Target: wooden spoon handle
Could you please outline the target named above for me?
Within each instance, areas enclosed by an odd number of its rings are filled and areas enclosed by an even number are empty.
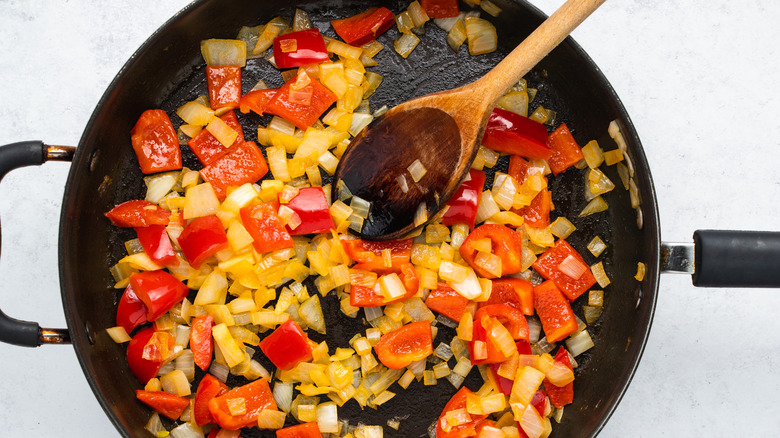
[[[547,19],[507,56],[487,74],[476,82],[481,82],[480,87],[485,92],[484,97],[492,103],[504,94],[572,32],[581,23],[606,0],[568,0]]]

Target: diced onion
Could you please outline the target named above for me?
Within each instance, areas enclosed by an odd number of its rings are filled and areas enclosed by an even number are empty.
[[[495,200],[492,194],[489,190],[485,190],[480,196],[480,199],[476,216],[476,223],[480,223],[500,212],[500,209]]]
[[[175,368],[174,370],[160,377],[160,381],[163,389],[166,392],[182,396],[187,396],[191,394],[191,389],[189,381],[183,371]]]
[[[257,424],[258,428],[263,429],[279,429],[283,427],[285,422],[286,417],[286,413],[281,411],[270,409],[263,409],[258,415],[257,420]]]
[[[480,8],[493,17],[497,17],[502,11],[502,9],[493,3],[489,0],[482,0],[480,3]]]
[[[184,104],[176,110],[176,114],[189,125],[201,126],[205,126],[214,118],[215,114],[212,109],[196,101],[192,101]]]
[[[158,436],[158,433],[167,432],[162,422],[158,413],[154,412],[150,417],[146,424],[144,428],[146,430],[152,434],[152,436]]]
[[[407,58],[420,42],[420,40],[415,34],[411,33],[405,33],[398,39],[394,41],[394,47],[397,53],[403,57],[403,58]]]
[[[188,422],[180,425],[170,431],[170,436],[173,438],[204,438],[204,434],[200,428],[192,423]]]
[[[603,288],[610,284],[610,280],[605,271],[603,266],[603,262],[599,262],[591,266],[591,270],[599,285]]]
[[[600,196],[596,196],[596,197],[592,199],[580,213],[579,216],[582,217],[597,213],[602,212],[608,209],[608,205],[604,199]]]
[[[352,115],[352,123],[350,126],[349,131],[354,137],[358,134],[367,126],[374,120],[374,116],[370,114],[358,113],[357,112]]]
[[[603,241],[599,236],[595,236],[587,245],[587,249],[596,257],[600,256],[602,252],[606,249],[606,245]]]
[[[218,39],[209,39],[201,42],[201,52],[208,66],[237,66],[244,67],[246,64],[246,42],[240,40]]]
[[[567,349],[571,355],[575,357],[594,346],[592,339],[587,330],[582,330],[577,334],[570,337],[565,341]]]
[[[638,281],[643,281],[644,278],[646,273],[646,266],[643,262],[638,262],[637,265],[637,272],[635,276],[633,277]]]
[[[495,26],[488,21],[477,17],[465,17],[465,24],[468,41],[469,53],[473,56],[488,53],[495,51],[497,47],[497,35]]]
[[[454,17],[451,19],[440,19],[443,20],[453,20],[451,23],[447,22],[442,22],[439,26],[449,26],[447,30],[448,32],[446,39],[447,43],[456,53],[462,45],[467,39],[466,26],[464,20],[460,17]]]
[[[337,404],[330,402],[326,403],[323,403],[317,406],[316,411],[317,422],[320,432],[325,433],[338,433],[338,427]]]
[[[482,288],[475,272],[470,268],[466,268],[468,271],[468,275],[463,281],[457,282],[449,282],[450,287],[451,287],[462,296],[470,300],[479,296],[482,292]]]
[[[539,438],[542,436],[544,429],[542,418],[532,404],[528,404],[525,408],[519,421],[520,426],[529,438]]]
[[[118,326],[117,327],[113,327],[106,329],[106,331],[115,343],[120,343],[129,342],[131,339],[124,327]]]
[[[415,213],[414,220],[414,226],[416,227],[421,225],[428,221],[428,214],[427,207],[425,202],[421,202],[418,207]]]
[[[203,183],[187,189],[185,196],[185,202],[183,210],[183,218],[186,220],[218,213],[220,203],[212,186],[210,183]]]
[[[577,280],[588,270],[588,266],[576,257],[572,255],[568,255],[557,267],[559,270],[572,279]]]
[[[168,172],[144,178],[147,188],[145,200],[156,204],[166,195],[169,193],[176,183],[179,172]]]

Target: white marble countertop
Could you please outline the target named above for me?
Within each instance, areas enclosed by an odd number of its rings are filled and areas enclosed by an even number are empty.
[[[611,82],[635,123],[650,163],[658,194],[663,240],[690,241],[694,230],[703,228],[780,230],[780,172],[774,160],[780,158],[780,65],[778,58],[780,3],[774,0],[729,1],[725,0],[610,0],[573,34]],[[780,403],[780,317],[780,293],[771,290],[695,289],[688,276],[662,275],[653,327],[645,353],[629,390],[600,437],[713,436],[777,436],[780,424],[776,406]],[[101,94],[124,62],[157,27],[189,2],[183,0],[136,3],[75,0],[67,2],[0,0],[0,78],[2,102],[0,109],[0,144],[36,138],[54,144],[76,144]],[[46,327],[64,327],[57,274],[57,226],[68,165],[55,163],[14,171],[0,183],[0,215],[3,219],[0,308],[16,318],[38,321]],[[95,399],[70,347],[25,348],[0,345],[0,392],[3,398],[0,420],[4,436],[117,436]],[[536,0],[536,4],[550,14],[562,0]]]

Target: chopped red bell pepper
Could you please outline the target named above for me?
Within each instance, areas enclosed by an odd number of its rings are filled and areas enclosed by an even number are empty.
[[[268,382],[265,378],[261,378],[250,383],[233,389],[222,395],[212,398],[209,402],[209,411],[217,424],[223,429],[234,430],[249,426],[256,425],[258,416],[263,410],[267,409],[278,410],[272,394]],[[246,409],[246,413],[237,415],[232,415],[228,406],[229,402],[237,399],[244,399]]]
[[[475,247],[477,241],[487,238],[491,240],[492,253],[501,258],[501,273],[500,277],[520,272],[521,268],[522,244],[522,238],[518,233],[504,225],[494,224],[484,224],[474,229],[465,240],[459,249],[460,254],[467,263],[481,276],[487,278],[496,278],[497,276],[485,270],[476,264],[475,261],[478,251]]]
[[[145,227],[153,225],[165,225],[169,224],[171,212],[160,207],[156,204],[143,200],[130,200],[116,206],[104,214],[115,226],[122,227]]]
[[[420,321],[407,324],[383,335],[374,347],[374,349],[380,362],[389,368],[395,369],[399,369],[407,366],[413,362],[426,358],[433,353],[431,327],[429,321]]]
[[[229,387],[211,374],[205,374],[201,380],[196,391],[193,407],[193,415],[195,423],[199,426],[215,422],[209,410],[209,401],[215,397],[225,394],[229,391]]]
[[[482,142],[484,146],[496,151],[517,155],[530,159],[549,159],[553,152],[547,144],[548,134],[546,127],[540,123],[510,111],[495,107],[489,118]]]
[[[546,378],[544,381],[544,386],[552,404],[557,408],[561,408],[564,406],[573,402],[573,381],[561,387],[554,385]],[[568,353],[563,347],[560,347],[555,356],[555,361],[563,364],[573,370]]]
[[[183,230],[178,239],[179,245],[185,257],[193,268],[199,269],[202,263],[221,250],[225,249],[229,246],[227,238],[222,222],[218,219],[216,215],[210,215],[193,219]]]
[[[360,265],[362,269],[373,271],[398,268],[402,265],[410,262],[411,251],[413,239],[381,241],[371,241],[359,239],[352,240],[341,240],[342,246],[349,257]],[[383,259],[382,251],[390,249],[391,263],[391,267],[385,266]]]
[[[585,269],[579,278],[575,279],[560,269],[559,265],[569,257],[572,257],[584,267],[588,267],[581,255],[563,239],[558,239],[553,247],[546,250],[532,265],[534,270],[547,280],[552,280],[561,292],[572,302],[575,300],[596,283],[595,277],[590,269]]]
[[[547,188],[543,188],[533,199],[529,205],[518,209],[513,209],[511,210],[524,218],[524,224],[536,228],[543,228],[550,225],[550,214],[552,207],[552,200],[551,193]]]
[[[190,398],[180,396],[162,391],[156,391],[136,390],[136,395],[138,399],[154,409],[157,412],[172,420],[177,420],[181,415],[189,404]]]
[[[311,92],[311,101],[307,104],[294,102],[290,98],[291,85],[297,81],[297,77],[285,83],[271,99],[266,106],[266,111],[281,117],[303,130],[313,125],[319,118],[337,99],[336,95],[314,78],[311,78],[309,84],[296,91],[303,93]]]
[[[241,66],[206,66],[206,72],[207,84],[210,104],[212,109],[216,110],[224,107],[235,108],[239,107],[239,100],[242,95]]]
[[[480,318],[475,317],[473,323],[472,340],[469,344],[472,365],[487,364],[497,364],[505,361],[509,358],[490,340],[488,331],[492,326],[485,327],[480,314]],[[485,343],[486,357],[478,359],[475,353],[475,347],[477,341]],[[492,324],[492,322],[489,318],[483,321]],[[518,342],[527,342],[524,338]]]
[[[481,321],[484,316],[495,318],[507,329],[514,340],[529,340],[529,328],[525,317],[521,311],[507,304],[490,304],[479,307],[474,316],[474,321]]]
[[[451,427],[450,429],[445,431],[445,426],[447,425],[446,414],[451,411],[460,410],[466,410],[467,402],[467,397],[474,394],[471,390],[463,386],[452,396],[443,409],[436,423],[436,438],[463,438],[472,436],[476,436],[476,426],[488,416],[484,414],[471,414],[471,421]]]
[[[175,131],[168,115],[162,110],[146,110],[140,117],[131,131],[131,142],[143,174],[148,174],[171,170],[182,169],[182,161],[181,152],[176,131]]]
[[[458,0],[420,0],[420,4],[428,16],[433,19],[440,18],[445,18],[458,16],[460,12]]]
[[[228,149],[221,143],[206,129],[203,129],[187,142],[188,146],[198,159],[203,166],[207,166]],[[242,127],[234,111],[232,110],[227,112],[220,117],[224,122],[239,134],[232,146],[238,143],[245,141]]]
[[[460,321],[466,308],[469,304],[469,300],[461,295],[445,283],[439,282],[436,289],[430,291],[425,301],[426,306],[431,310],[447,317],[455,321]]]
[[[492,289],[490,297],[480,305],[501,304],[505,304],[513,307],[523,312],[524,315],[534,315],[533,300],[533,285],[528,281],[518,278],[501,278],[492,280]]]
[[[548,342],[552,343],[557,342],[565,338],[577,330],[578,326],[574,314],[568,301],[557,287],[553,281],[547,280],[534,288],[534,306],[541,323]]]
[[[510,155],[508,167],[507,174],[511,176],[520,184],[524,182],[526,178],[529,165],[528,161],[518,155]]]
[[[264,253],[285,248],[290,248],[294,246],[294,241],[285,227],[281,222],[277,216],[278,204],[275,202],[251,205],[244,207],[240,210],[240,214],[242,222],[246,230],[253,237],[253,246],[258,253]]]
[[[276,37],[273,42],[273,51],[274,61],[279,69],[284,69],[302,66],[307,64],[324,62],[330,60],[324,40],[318,29],[314,28],[289,33]]]
[[[165,226],[163,225],[151,225],[147,227],[135,227],[134,229],[145,252],[154,262],[164,266],[173,265],[177,265],[178,261]]]
[[[120,299],[117,310],[116,321],[117,326],[123,327],[127,333],[131,333],[133,329],[147,322],[147,308],[141,299],[139,299],[129,284]]]
[[[361,46],[375,39],[380,35],[388,30],[394,23],[395,18],[393,12],[384,7],[373,7],[365,11],[354,16],[342,19],[332,20],[331,25],[336,33],[348,44],[355,46]]]
[[[300,235],[327,232],[335,228],[330,212],[328,203],[323,190],[321,187],[305,187],[300,189],[297,195],[289,201],[286,205],[296,213],[302,222],[293,229],[288,225],[285,226],[291,235]]]
[[[164,358],[144,359],[144,351],[154,336],[159,333],[163,336],[157,336],[157,341],[164,342],[167,344],[159,347],[166,350],[173,347],[175,340],[171,335],[166,332],[156,332],[155,327],[149,327],[134,335],[128,344],[126,357],[130,369],[133,374],[141,383],[145,384],[151,379],[157,375],[162,364]],[[155,347],[153,344],[148,347]]]
[[[253,141],[236,143],[212,160],[209,165],[203,168],[200,173],[204,180],[212,184],[215,193],[220,200],[224,200],[227,193],[227,188],[231,186],[239,186],[245,183],[253,183],[261,179],[268,171],[267,163],[261,151]]]
[[[470,180],[463,182],[447,204],[447,209],[441,220],[442,224],[449,226],[459,223],[464,223],[469,225],[470,229],[474,228],[476,216],[479,204],[479,200],[482,192],[485,180],[485,172],[472,169],[469,172]]]
[[[411,263],[405,263],[396,268],[375,271],[380,275],[385,275],[392,272],[398,274],[407,292],[400,297],[389,301],[385,301],[385,297],[381,294],[378,283],[372,288],[359,285],[351,285],[350,290],[350,305],[357,307],[376,307],[397,302],[403,301],[413,296],[417,293],[419,286],[419,276]],[[355,269],[369,270],[363,265],[359,264],[354,266]]]
[[[182,301],[189,293],[189,288],[183,283],[165,271],[159,270],[155,271],[144,271],[135,273],[130,276],[130,284],[137,297],[142,300],[147,309],[147,313],[146,317],[148,321],[154,321],[174,306]]]
[[[580,147],[574,138],[566,124],[563,123],[551,133],[548,138],[547,144],[553,152],[548,162],[554,175],[558,175],[584,158],[584,156]]]
[[[316,422],[310,422],[287,427],[276,431],[276,438],[321,438],[323,437]]]
[[[273,97],[278,93],[279,89],[275,88],[268,88],[266,89],[262,89],[251,91],[242,96],[239,102],[239,108],[241,112],[245,114],[252,111],[261,116],[266,113],[268,104]]]
[[[212,328],[214,324],[214,319],[212,315],[208,314],[197,317],[193,317],[191,321],[190,344],[190,348],[194,356],[194,362],[201,370],[206,371],[209,367],[211,362],[213,351],[213,347]]]
[[[267,336],[259,343],[259,347],[272,363],[279,369],[286,370],[295,367],[298,363],[311,360],[312,356],[312,349],[306,334],[295,321],[289,319],[274,330],[271,334]]]

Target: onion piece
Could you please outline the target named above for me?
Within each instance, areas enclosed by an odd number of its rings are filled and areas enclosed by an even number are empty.
[[[575,357],[594,346],[592,339],[587,330],[582,330],[577,334],[570,337],[565,341],[567,348],[571,355]]]
[[[568,255],[557,267],[563,273],[574,280],[578,280],[588,269],[588,266],[577,258],[572,255]]]
[[[118,326],[115,327],[107,328],[106,331],[115,343],[122,343],[129,342],[131,339],[124,327]]]
[[[167,431],[162,423],[162,422],[158,413],[154,412],[149,419],[144,427],[144,429],[151,433],[155,437],[160,435],[159,433],[163,432],[167,433]]]
[[[587,245],[587,249],[596,257],[600,256],[602,252],[606,249],[606,245],[603,241],[599,236],[595,236]]]
[[[412,33],[405,33],[398,39],[394,41],[394,47],[397,53],[403,57],[403,58],[407,58],[420,42],[419,37]]]
[[[602,212],[608,209],[608,205],[604,199],[600,196],[596,196],[596,197],[592,199],[580,213],[579,216],[580,217],[588,216],[597,213]]]
[[[200,428],[192,423],[188,422],[182,424],[170,431],[170,436],[173,438],[204,438],[204,434]]]
[[[286,417],[286,413],[281,411],[270,409],[263,409],[258,415],[257,420],[257,424],[258,428],[263,429],[279,429],[283,427],[285,422]],[[240,437],[240,434],[235,436]],[[235,431],[240,433],[240,431]]]
[[[177,107],[176,114],[189,125],[200,126],[204,126],[208,124],[215,115],[215,113],[211,108],[196,101],[192,101],[186,103],[178,108]]]
[[[480,3],[480,8],[487,13],[496,18],[502,11],[502,9],[493,3],[489,0],[482,0]]]
[[[469,52],[472,56],[489,53],[495,51],[497,47],[497,35],[495,26],[488,21],[477,17],[465,17],[465,24],[468,42]]]
[[[591,266],[591,270],[599,285],[603,288],[610,284],[610,280],[605,271],[603,266],[603,262],[599,262]]]
[[[528,404],[525,408],[519,421],[520,426],[529,438],[540,438],[544,431],[544,426],[542,418],[532,404]]]
[[[246,56],[247,50],[245,41],[226,39],[209,39],[201,42],[200,48],[204,59],[209,66],[238,66],[242,67],[246,66]]]
[[[295,11],[292,24],[292,31],[294,32],[313,28],[308,15],[308,13],[298,8],[296,8]]]
[[[318,405],[316,409],[316,419],[320,432],[325,433],[338,433],[338,422],[337,405],[332,402],[326,402]]]

